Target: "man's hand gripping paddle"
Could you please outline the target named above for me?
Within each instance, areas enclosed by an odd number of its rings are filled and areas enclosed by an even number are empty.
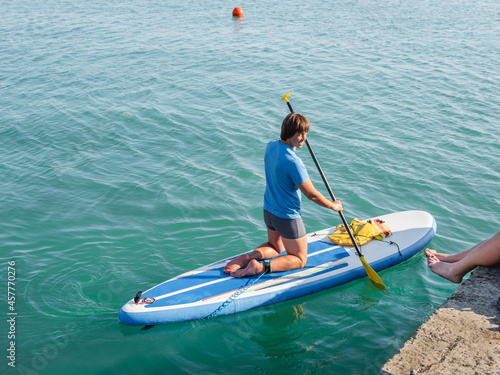
[[[381,279],[378,275],[370,266],[366,261],[363,256],[358,245],[350,228],[346,220],[342,211],[338,211],[340,216],[345,228],[346,228],[350,238],[361,261],[364,267],[368,277],[374,286],[381,289],[385,289],[385,285]],[[315,164],[318,170],[329,193],[332,200],[335,201],[336,199],[331,188],[315,155],[311,147],[307,138],[305,142]],[[290,95],[289,93],[281,99],[286,101],[291,113],[294,113],[293,109],[288,99]]]

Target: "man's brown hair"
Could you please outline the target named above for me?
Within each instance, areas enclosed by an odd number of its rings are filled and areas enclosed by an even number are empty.
[[[300,113],[289,113],[285,118],[282,123],[281,130],[281,140],[286,141],[290,138],[294,136],[297,132],[302,133],[307,133],[310,127],[308,119]]]

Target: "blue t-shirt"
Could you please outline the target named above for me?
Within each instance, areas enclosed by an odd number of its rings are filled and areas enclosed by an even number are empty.
[[[304,183],[309,179],[307,171],[302,161],[288,145],[277,140],[269,142],[266,149],[265,158],[266,188],[264,196],[264,209],[279,217],[289,219],[300,218],[301,198],[301,193],[297,185]]]

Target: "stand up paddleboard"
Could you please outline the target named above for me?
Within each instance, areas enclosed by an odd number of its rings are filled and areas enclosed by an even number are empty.
[[[327,237],[336,229],[333,227],[308,234],[308,260],[306,266],[302,269],[243,278],[234,278],[223,272],[224,267],[233,257],[193,270],[168,280],[148,290],[125,304],[119,312],[119,319],[121,323],[129,325],[152,325],[201,319],[240,312],[254,308],[273,304],[301,297],[368,276],[354,248],[339,246],[330,241]],[[383,241],[373,240],[362,247],[363,256],[373,269],[378,272],[407,260],[426,246],[434,237],[436,230],[436,223],[432,215],[423,211],[406,211],[376,217],[385,222],[392,232],[392,236]]]

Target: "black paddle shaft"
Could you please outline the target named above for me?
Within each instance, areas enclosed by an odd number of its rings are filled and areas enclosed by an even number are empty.
[[[312,148],[306,136],[306,140],[305,142],[313,160],[316,166],[331,197],[334,202],[336,199],[328,181],[322,169]],[[342,221],[356,250],[357,254],[361,257],[362,255],[358,245],[355,239],[342,211],[338,211]],[[295,113],[288,99],[286,102],[289,108],[291,113]]]

